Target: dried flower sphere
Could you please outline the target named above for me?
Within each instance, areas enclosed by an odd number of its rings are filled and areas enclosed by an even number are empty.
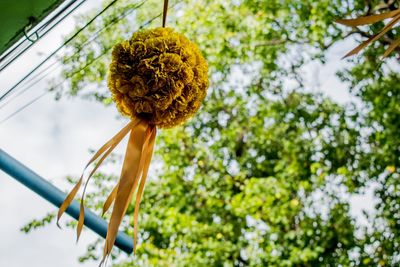
[[[197,46],[182,35],[169,28],[158,28],[136,32],[131,38],[116,45],[113,50],[108,84],[117,107],[122,114],[132,117],[136,117],[146,120],[150,124],[163,128],[169,128],[181,124],[197,111],[206,95],[208,84],[208,66]]]

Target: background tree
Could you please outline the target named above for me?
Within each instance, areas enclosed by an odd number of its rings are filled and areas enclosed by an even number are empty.
[[[380,57],[387,46],[400,35],[398,30],[393,30],[366,49],[363,55],[348,59],[349,66],[337,73],[359,102],[339,105],[320,93],[310,93],[301,74],[302,67],[312,61],[324,62],[328,48],[346,38],[355,38],[358,42],[382,29],[383,23],[361,28],[349,29],[333,23],[336,18],[359,16],[399,8],[399,1],[331,0],[307,1],[299,0],[205,1],[172,1],[168,24],[198,44],[209,63],[211,84],[207,98],[199,114],[183,127],[161,131],[157,139],[156,157],[161,167],[148,181],[141,207],[140,222],[140,240],[136,258],[127,260],[119,258],[117,249],[112,252],[116,266],[396,266],[400,263],[400,193],[399,189],[400,143],[400,100],[398,50],[382,63]],[[60,78],[67,85],[61,89],[53,89],[58,97],[65,95],[79,96],[100,101],[107,105],[112,103],[106,84],[106,78],[111,46],[127,37],[141,25],[152,27],[160,25],[161,3],[149,0],[140,6],[132,1],[119,1],[114,8],[71,43],[62,58],[63,72]],[[374,214],[367,214],[370,227],[359,226],[349,212],[349,196],[363,192],[372,185],[375,189],[376,205]],[[108,187],[106,182],[117,177],[100,173],[94,178],[97,189],[87,197],[87,206],[100,212]],[[98,259],[100,242],[96,242],[80,260]],[[50,215],[44,219],[30,223],[23,230],[28,231],[51,220]],[[132,228],[127,222],[124,229],[132,235]],[[84,22],[90,14],[86,14],[76,20]]]

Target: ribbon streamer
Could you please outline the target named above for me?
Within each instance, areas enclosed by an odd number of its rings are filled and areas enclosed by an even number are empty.
[[[372,36],[352,50],[346,54],[343,58],[349,57],[358,53],[367,46],[371,43],[379,39],[396,25],[400,20],[400,9],[380,14],[361,17],[353,19],[339,19],[335,22],[348,26],[355,27],[364,25],[371,24],[387,19],[392,18],[388,24],[378,33]],[[386,48],[385,54],[384,52],[383,58],[387,57],[390,53],[400,45],[400,38],[392,42],[387,50]]]
[[[367,16],[363,16],[358,18],[352,19],[337,19],[336,22],[344,25],[354,27],[364,25],[372,24],[381,21],[385,19],[392,18],[399,14],[400,14],[400,9],[396,10],[380,14],[373,15]]]
[[[100,158],[86,180],[80,204],[80,212],[77,229],[77,241],[78,241],[83,227],[84,219],[84,198],[88,182],[100,165],[130,131],[130,135],[126,151],[124,161],[119,181],[107,198],[103,206],[103,216],[114,202],[114,204],[108,229],[103,254],[103,258],[100,265],[104,263],[107,257],[110,253],[115,241],[119,226],[126,212],[133,195],[136,192],[134,215],[134,250],[136,253],[136,248],[138,228],[138,215],[140,203],[152,156],[156,137],[156,126],[152,125],[143,120],[134,119],[99,149],[86,165],[82,174],[77,183],[68,195],[60,207],[57,216],[57,224],[59,227],[59,220],[74,198],[82,184],[85,171],[91,163]]]

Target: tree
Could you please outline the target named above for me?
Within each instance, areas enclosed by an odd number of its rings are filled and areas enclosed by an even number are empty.
[[[400,34],[395,29],[366,49],[363,55],[349,59],[349,67],[337,73],[362,104],[339,105],[320,93],[309,93],[302,80],[301,67],[314,60],[324,63],[327,49],[345,38],[369,36],[383,28],[382,22],[361,29],[349,29],[334,23],[335,18],[369,14],[398,8],[398,1],[327,1],[278,0],[262,1],[205,1],[172,1],[168,24],[198,44],[209,63],[211,84],[208,95],[199,114],[182,127],[161,131],[157,139],[156,158],[163,168],[148,181],[141,206],[139,245],[136,258],[119,261],[117,249],[112,252],[117,266],[396,266],[400,261],[400,209],[399,186],[400,144],[398,138],[400,127],[400,96],[397,51],[386,61],[379,61],[384,49]],[[67,86],[56,91],[57,96],[69,95],[87,97],[108,105],[112,103],[105,82],[111,46],[126,38],[141,25],[148,27],[160,25],[160,19],[152,19],[162,10],[159,1],[148,0],[138,8],[132,1],[121,1],[107,14],[75,39],[62,57],[63,69],[61,79],[65,79]],[[349,195],[361,193],[371,184],[376,185],[377,210],[368,216],[370,228],[359,227],[349,212]],[[95,177],[96,192],[88,195],[86,203],[91,208],[100,211],[107,191],[104,181],[116,180],[115,176],[106,175],[100,172]],[[98,242],[90,246],[81,260],[96,259]],[[51,220],[51,216],[27,226],[26,231]],[[105,26],[95,42],[90,41],[93,35]],[[132,235],[132,228],[127,223],[123,229]],[[85,14],[77,21],[86,21],[89,15]]]

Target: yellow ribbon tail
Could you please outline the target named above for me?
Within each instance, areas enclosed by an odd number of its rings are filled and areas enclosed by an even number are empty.
[[[144,187],[146,181],[149,168],[152,156],[155,143],[156,132],[156,128],[154,127],[152,128],[149,144],[143,154],[144,154],[144,160],[145,160],[143,168],[143,172],[140,183],[138,191],[136,195],[135,205],[134,212],[134,253],[136,254],[137,237],[138,229],[138,218],[140,202],[143,193]]]
[[[114,201],[116,196],[119,184],[118,182],[117,184],[113,189],[109,195],[104,203],[102,213],[102,217],[106,213],[111,205]]]
[[[135,213],[136,219],[134,219],[135,225],[134,224],[135,230],[134,244],[136,245],[137,232],[137,213],[139,209],[140,197],[142,194],[150,163],[156,135],[156,127],[149,125],[146,121],[141,121],[132,129],[127,147],[124,161],[119,182],[116,188],[116,192],[113,190],[107,200],[103,208],[103,211],[108,209],[114,199],[114,204],[108,229],[103,254],[103,258],[100,264],[104,263],[110,253],[115,241],[118,229],[130,203],[134,193],[139,186],[138,192],[136,194]]]
[[[399,46],[400,46],[400,38],[394,41],[393,42],[385,52],[383,56],[381,57],[384,58],[385,58]]]
[[[61,228],[59,221],[62,215],[68,207],[73,200],[80,187],[82,183],[83,177],[81,176],[79,180],[67,196],[60,207],[58,211],[57,218],[57,222],[56,220],[57,226]]]
[[[84,205],[83,207],[84,196],[88,182],[94,173],[105,159],[114,149],[129,132],[134,127],[139,123],[139,119],[135,119],[130,122],[119,132],[113,137],[96,152],[86,165],[80,178],[77,183],[67,196],[61,205],[58,211],[57,218],[57,224],[60,228],[59,222],[60,218],[69,206],[73,200],[80,188],[83,182],[83,175],[88,166],[96,160],[101,156],[102,156],[93,169],[90,173],[86,182],[83,194],[81,199],[80,212],[78,223],[77,233],[78,240],[83,227],[84,219]]]
[[[103,216],[114,202],[114,204],[105,242],[103,258],[100,264],[101,266],[108,257],[115,242],[116,236],[118,233],[118,229],[130,203],[133,195],[137,190],[136,195],[134,214],[134,248],[136,253],[136,249],[138,230],[138,218],[140,202],[143,192],[154,148],[156,135],[156,127],[148,124],[145,120],[134,119],[129,123],[97,151],[84,168],[84,173],[90,164],[99,159],[89,174],[85,183],[80,203],[80,210],[77,228],[77,241],[78,241],[84,225],[84,199],[87,186],[91,178],[95,172],[115,148],[130,131],[130,135],[121,172],[120,179],[107,198],[103,206]],[[83,174],[65,199],[59,209],[57,217],[57,225],[59,225],[59,220],[73,200],[80,188],[83,182]]]

